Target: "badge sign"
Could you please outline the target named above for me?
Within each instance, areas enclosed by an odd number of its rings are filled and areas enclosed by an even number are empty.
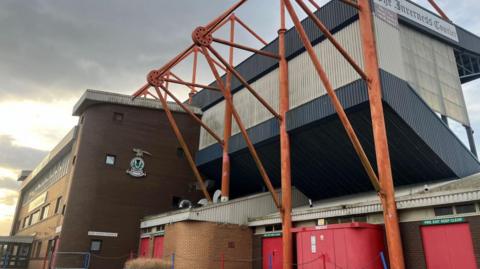
[[[136,154],[136,155],[130,162],[130,169],[126,170],[127,171],[125,172],[134,177],[145,177],[146,175],[145,171],[144,170],[145,166],[145,162],[143,158],[143,155],[151,155],[151,154],[145,151],[138,149],[133,149],[133,150]]]

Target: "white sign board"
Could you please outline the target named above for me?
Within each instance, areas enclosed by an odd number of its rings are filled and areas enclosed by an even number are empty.
[[[118,233],[108,232],[89,231],[88,232],[88,236],[92,236],[107,237],[118,237]]]
[[[316,236],[311,236],[311,253],[316,253],[317,251],[316,240]]]
[[[448,38],[457,42],[459,41],[456,29],[454,25],[442,19],[414,4],[406,0],[374,0],[374,3],[396,13],[401,16],[411,20]]]
[[[29,212],[38,207],[44,203],[45,203],[47,196],[47,192],[44,192],[29,203],[28,208],[28,212]]]

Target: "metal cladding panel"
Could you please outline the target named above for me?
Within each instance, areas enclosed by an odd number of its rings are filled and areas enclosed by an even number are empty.
[[[404,121],[408,123],[411,127],[448,166],[455,172],[458,177],[462,177],[467,176],[479,171],[480,167],[477,159],[445,124],[435,114],[407,83],[386,72],[382,71],[382,79],[384,99],[399,115]],[[412,111],[418,111],[413,114]]]
[[[402,185],[448,178],[456,178],[480,171],[480,165],[469,151],[425,103],[409,88],[407,83],[386,72],[382,72],[385,102],[385,113],[388,136],[392,138],[389,142],[393,172],[396,185]],[[288,128],[291,135],[292,157],[292,178],[294,185],[311,198],[317,199],[371,190],[370,182],[342,126],[339,121],[327,96],[323,96],[294,109],[287,114]],[[347,112],[367,155],[375,166],[375,159],[367,92],[365,85],[362,81],[356,81],[336,91]],[[232,171],[231,180],[232,196],[261,191],[264,187],[261,178],[253,161],[240,137],[236,135],[232,139],[235,145],[231,152]],[[274,186],[279,186],[280,172],[278,130],[271,130],[273,120],[269,120],[250,129],[255,145]],[[210,178],[219,181],[221,177],[221,154],[210,155],[214,150],[200,151],[197,155],[197,163],[201,171]]]
[[[309,101],[326,94],[326,91],[315,70],[308,54],[304,52],[288,62],[289,74],[290,102],[291,108],[295,108]],[[361,78],[329,41],[326,40],[315,45],[314,48],[330,80],[331,86],[336,89]],[[246,128],[249,128],[274,117],[248,90],[242,88],[235,93],[233,98],[235,106]],[[279,78],[278,67],[251,84],[252,88],[278,112],[279,90]],[[335,36],[359,65],[363,68],[363,60],[360,36],[359,22],[358,21],[349,25],[336,33]],[[219,134],[223,133],[223,125],[225,101],[223,100],[204,112],[203,119],[209,127]],[[202,129],[200,136],[199,148],[202,149],[212,144],[216,143],[215,139]],[[232,126],[232,134],[240,133],[238,126],[234,123]]]
[[[318,10],[314,12],[330,30],[334,33],[354,21],[358,18],[356,9],[339,1],[331,1]],[[277,60],[258,55],[253,55],[235,67],[240,72],[245,79],[250,83],[261,77],[278,66]],[[223,99],[220,93],[204,89],[192,97],[192,105],[200,107],[204,110]],[[287,31],[285,38],[286,40],[286,54],[288,59],[292,58],[304,51],[303,45],[294,27]],[[308,17],[301,22],[314,45],[324,39],[323,35]],[[275,39],[262,50],[278,53],[278,39]],[[242,85],[237,79],[232,79],[232,87],[233,91],[239,90]]]
[[[398,29],[398,24],[396,27],[375,16],[374,17],[375,29],[376,43],[378,54],[380,68],[402,79],[405,79],[405,73],[402,54],[401,39],[400,33]]]
[[[460,47],[467,50],[475,53],[480,56],[480,37],[462,28],[457,26],[457,35],[458,33]]]
[[[444,43],[404,26],[400,26],[401,46],[401,52],[406,73],[406,79],[431,108],[436,111],[460,122],[465,125],[469,125],[469,121],[455,57],[454,52],[452,47]]]

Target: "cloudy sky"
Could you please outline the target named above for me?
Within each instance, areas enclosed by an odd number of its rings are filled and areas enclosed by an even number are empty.
[[[8,233],[19,186],[15,180],[20,169],[32,169],[78,120],[71,116],[72,106],[86,89],[95,89],[129,94],[143,84],[148,71],[161,65],[190,43],[190,36],[192,29],[207,22],[234,2],[230,0],[179,0],[175,1],[159,0],[81,0],[32,0],[28,1],[0,0],[0,235]],[[268,41],[274,38],[278,19],[278,0],[251,0],[236,14],[254,28]],[[480,35],[480,1],[466,0],[449,1],[437,0],[456,23],[473,32]],[[463,85],[473,127],[480,130],[480,82]],[[247,33],[239,31],[240,38],[247,38]],[[256,45],[252,38],[247,44]],[[206,83],[210,78],[201,76]],[[425,6],[426,1],[417,1]],[[187,71],[180,69],[180,75]],[[480,134],[475,138],[480,142]]]

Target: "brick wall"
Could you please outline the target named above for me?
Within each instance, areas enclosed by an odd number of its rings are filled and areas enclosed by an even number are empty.
[[[248,269],[252,268],[252,232],[249,228],[244,226],[220,224],[207,222],[201,222],[185,221],[166,226],[164,246],[164,255],[170,255],[175,252],[175,269],[204,269],[221,268],[221,258],[223,253],[225,269]]]

